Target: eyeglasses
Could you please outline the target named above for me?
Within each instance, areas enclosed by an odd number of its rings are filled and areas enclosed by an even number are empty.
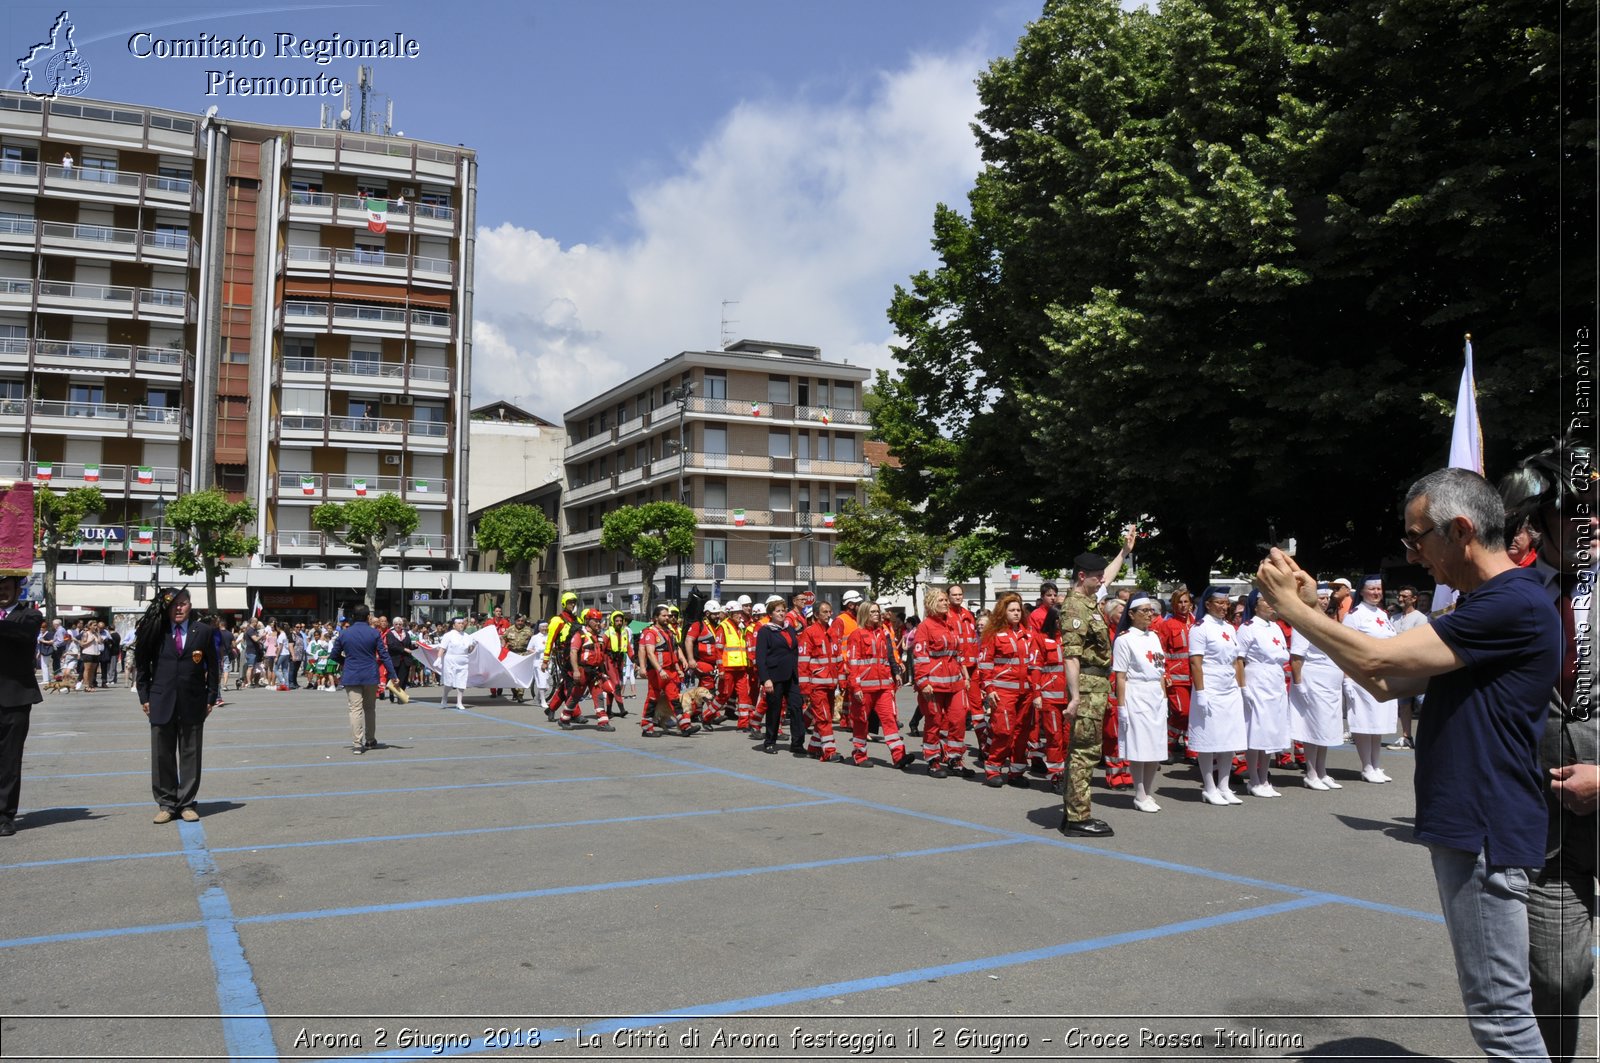
[[[1420,553],[1420,542],[1429,535],[1437,531],[1437,527],[1430,527],[1425,530],[1410,536],[1403,536],[1400,541],[1405,549],[1409,552]]]

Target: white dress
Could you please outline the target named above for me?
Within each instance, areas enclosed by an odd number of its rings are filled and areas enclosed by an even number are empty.
[[[1297,630],[1290,641],[1291,656],[1303,658],[1300,683],[1290,686],[1291,734],[1295,741],[1328,747],[1341,745],[1343,741],[1342,697],[1343,673],[1324,652]]]
[[[1274,752],[1291,748],[1290,709],[1284,667],[1291,657],[1288,642],[1277,623],[1256,616],[1237,631],[1241,656],[1245,659],[1245,684],[1243,689],[1248,745],[1248,749]]]
[[[440,641],[440,655],[439,660],[442,686],[465,689],[468,684],[470,653],[474,642],[467,634],[451,629]]]
[[[550,682],[546,668],[545,651],[547,637],[546,633],[537,633],[530,643],[529,651],[535,660],[535,689],[542,694],[549,688]]]
[[[1350,704],[1349,729],[1352,734],[1367,734],[1386,735],[1396,732],[1398,725],[1398,704],[1395,699],[1379,700],[1346,677],[1345,692]],[[1343,621],[1344,625],[1372,637],[1383,639],[1394,638],[1396,633],[1385,611],[1361,601],[1353,607]]]
[[[1237,682],[1234,663],[1238,656],[1237,634],[1229,624],[1208,615],[1191,629],[1189,640],[1190,658],[1201,656],[1204,688],[1192,692],[1188,746],[1193,752],[1232,753],[1247,749],[1243,696]]]
[[[1164,760],[1168,754],[1167,720],[1168,703],[1162,684],[1165,668],[1163,652],[1159,637],[1153,632],[1131,628],[1118,635],[1113,645],[1113,670],[1126,676],[1124,696],[1118,705],[1118,738],[1120,755],[1129,761],[1158,762]]]

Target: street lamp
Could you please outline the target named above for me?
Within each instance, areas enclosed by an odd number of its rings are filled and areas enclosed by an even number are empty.
[[[405,552],[411,541],[411,535],[406,535],[397,540],[396,544],[399,554],[399,592],[400,602],[398,614],[410,622],[409,611],[409,604],[406,598],[405,585]]]
[[[157,595],[161,586],[160,575],[162,542],[164,526],[164,516],[166,509],[166,502],[164,494],[164,486],[158,488],[158,498],[154,505],[154,509],[157,517],[156,546],[154,569],[154,590]]]
[[[678,501],[686,505],[685,486],[685,479],[687,456],[686,434],[685,429],[687,411],[693,391],[693,381],[687,381],[673,393],[678,405],[679,415],[679,426],[678,449],[679,453],[678,474]],[[680,600],[682,596],[683,576],[683,556],[681,552],[677,559],[677,592]],[[648,598],[650,591],[648,587],[644,589]],[[648,600],[644,607],[649,608]]]

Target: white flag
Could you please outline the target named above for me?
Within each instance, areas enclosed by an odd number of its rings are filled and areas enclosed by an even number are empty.
[[[1449,467],[1468,469],[1482,475],[1484,470],[1482,456],[1482,439],[1476,400],[1472,345],[1469,333],[1465,340],[1465,363],[1458,391],[1449,458]],[[1453,608],[1458,595],[1454,589],[1442,583],[1437,583],[1429,613],[1436,616]]]

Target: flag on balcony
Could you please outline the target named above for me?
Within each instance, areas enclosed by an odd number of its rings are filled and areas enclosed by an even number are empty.
[[[358,478],[353,481],[353,488],[356,495],[363,496],[367,496],[367,480]]]
[[[367,227],[370,232],[381,234],[386,232],[387,223],[386,219],[388,204],[387,200],[374,197],[366,199]]]
[[[413,486],[413,491],[417,493],[429,493],[429,482],[426,480],[415,480]]]
[[[746,523],[746,511],[743,509],[735,509],[733,512],[733,523],[735,527],[743,527]]]
[[[263,612],[263,607],[259,589],[255,594],[254,602],[252,610],[252,619],[260,619]],[[341,620],[343,615],[341,607]]]
[[[832,512],[825,512],[823,515],[823,527],[833,528],[835,524],[835,514]]]
[[[146,466],[141,466],[137,468],[137,481],[139,484],[148,485],[153,483],[153,472],[152,467]]]
[[[83,478],[87,482],[93,483],[100,481],[100,466],[97,464],[85,464]]]
[[[755,417],[761,416],[761,408],[759,403],[755,402],[750,402],[750,416]]]
[[[823,408],[820,412],[819,419],[823,425],[827,425],[831,424],[832,417],[831,410],[827,408]]]
[[[139,526],[137,534],[137,542],[142,545],[150,545],[153,540],[153,530],[149,525]]]
[[[36,479],[43,481],[47,481],[51,480],[53,473],[53,464],[48,462],[39,462],[36,467]]]
[[[316,493],[316,480],[312,477],[301,476],[301,488],[304,495],[312,495]]]

